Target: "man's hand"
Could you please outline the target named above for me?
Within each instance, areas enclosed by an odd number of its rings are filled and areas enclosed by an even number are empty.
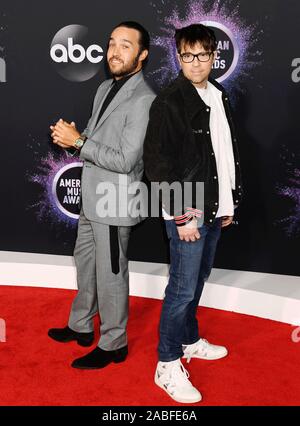
[[[231,224],[233,220],[233,216],[223,216],[222,219],[222,223],[221,227],[225,227]]]
[[[74,147],[75,140],[79,138],[80,134],[77,130],[74,122],[68,123],[67,122],[60,119],[56,124],[55,126],[49,126],[52,131],[51,135],[53,139],[53,143],[57,144],[63,148],[67,148]]]
[[[192,221],[187,224],[183,226],[177,227],[178,232],[180,240],[188,242],[194,242],[199,239],[201,238],[199,230],[197,226],[197,221],[198,220],[194,219]]]

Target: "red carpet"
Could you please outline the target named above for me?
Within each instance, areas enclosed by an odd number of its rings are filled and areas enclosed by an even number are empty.
[[[79,347],[76,343],[58,344],[47,337],[48,328],[65,325],[68,317],[69,309],[76,291],[37,288],[0,286],[0,318],[5,319],[7,328],[7,341],[0,344],[0,405],[161,405],[178,405],[153,383],[153,377],[156,361],[157,331],[161,302],[149,299],[131,298],[130,302],[129,341],[129,356],[125,363],[108,365],[104,370],[90,371],[77,370],[70,367],[71,361],[92,349]],[[188,367],[193,384],[200,389],[204,400],[197,405],[300,405],[300,343],[292,343],[291,336],[294,327],[284,324],[248,316],[204,308],[200,308],[198,313],[203,336],[213,343],[225,345],[229,348],[229,356],[221,360],[213,361],[193,360]]]

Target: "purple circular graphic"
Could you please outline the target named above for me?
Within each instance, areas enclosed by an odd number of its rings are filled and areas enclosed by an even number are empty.
[[[239,53],[239,49],[238,44],[231,30],[221,23],[213,21],[202,21],[201,24],[205,25],[214,30],[216,36],[217,42],[217,56],[214,62],[212,71],[211,76],[219,82],[226,80],[234,71],[238,63]]]
[[[80,200],[81,180],[82,162],[73,162],[75,163],[68,164],[61,168],[56,174],[53,180],[52,188],[52,192],[56,205],[61,212],[70,217],[74,219],[79,219],[79,204]]]
[[[78,216],[79,218],[78,205],[73,205],[71,209],[66,208],[66,203],[62,203],[64,194],[63,190],[69,187],[67,186],[61,186],[60,189],[59,194],[57,195],[55,182],[56,184],[61,177],[72,179],[80,179],[80,174],[83,163],[63,152],[60,158],[56,158],[51,151],[46,158],[42,158],[38,167],[38,172],[34,175],[29,175],[29,180],[41,186],[42,190],[41,196],[32,207],[37,209],[37,216],[39,220],[44,221],[46,220],[53,224],[62,223],[71,227],[77,226]],[[78,197],[74,194],[78,191],[73,190],[73,192],[65,190],[66,195],[72,197]],[[79,199],[71,199],[68,207],[75,202]],[[71,188],[76,187],[76,181],[74,186],[70,182]],[[75,175],[71,172],[73,168]]]
[[[219,62],[212,71],[212,77],[220,81],[229,92],[242,89],[242,83],[245,78],[251,77],[251,70],[262,62],[261,58],[262,52],[256,48],[262,30],[258,30],[257,25],[246,25],[240,16],[238,3],[213,1],[188,0],[183,6],[181,2],[169,2],[165,0],[150,3],[156,11],[160,24],[159,33],[152,36],[152,44],[163,51],[160,67],[156,70],[149,73],[149,76],[154,78],[157,84],[162,87],[177,77],[180,67],[177,59],[174,35],[176,29],[188,26],[192,24],[201,23],[208,25],[215,31],[219,45]]]

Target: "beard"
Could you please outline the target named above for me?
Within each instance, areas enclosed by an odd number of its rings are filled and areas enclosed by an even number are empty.
[[[130,74],[134,71],[136,70],[137,66],[139,61],[138,61],[140,54],[140,52],[131,62],[124,64],[117,70],[114,71],[111,67],[110,62],[114,57],[111,58],[108,63],[109,68],[110,72],[113,77],[123,77]]]

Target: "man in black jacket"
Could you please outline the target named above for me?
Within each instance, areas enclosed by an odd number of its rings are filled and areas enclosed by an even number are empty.
[[[226,347],[213,345],[199,335],[196,314],[204,283],[210,275],[221,228],[231,224],[234,214],[234,209],[240,202],[242,195],[240,168],[236,137],[228,97],[223,87],[209,77],[216,54],[216,39],[213,31],[204,25],[195,24],[175,31],[175,37],[181,71],[177,79],[168,87],[162,91],[152,104],[144,148],[144,158],[146,175],[150,181],[155,182],[173,184],[178,181],[183,189],[185,182],[190,182],[192,186],[191,204],[186,204],[186,196],[179,202],[171,197],[171,204],[162,196],[163,215],[170,244],[170,275],[163,304],[160,323],[159,360],[155,374],[155,383],[169,394],[175,400],[182,403],[199,402],[202,398],[200,393],[189,381],[187,372],[179,359],[184,356],[188,362],[193,358],[212,360],[224,357],[228,353]],[[198,188],[195,184],[202,182],[204,189],[204,205],[200,206],[196,201]]]

